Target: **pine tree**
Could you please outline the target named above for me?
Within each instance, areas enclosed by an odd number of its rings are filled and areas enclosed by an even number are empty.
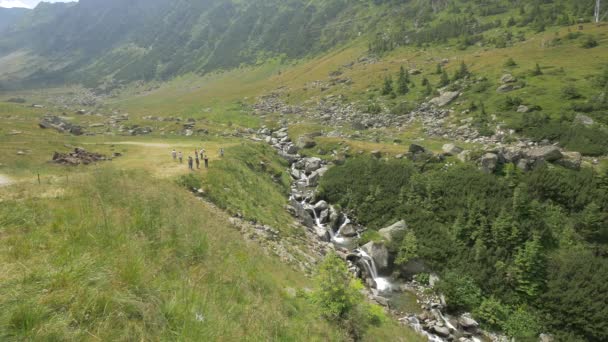
[[[429,83],[429,81],[425,76],[422,80],[421,85],[423,86],[427,86]]]
[[[454,80],[456,80],[464,78],[470,75],[468,68],[464,62],[461,62],[459,69],[455,74],[454,76]]]
[[[516,291],[518,292],[528,299],[532,299],[538,296],[542,289],[545,278],[544,270],[546,265],[542,247],[538,238],[534,238],[533,240],[529,240],[525,244],[517,253],[514,259],[514,275],[516,283]]]
[[[438,87],[443,87],[449,85],[450,82],[449,77],[446,71],[444,69],[441,74],[441,75]]]
[[[400,70],[397,83],[397,93],[400,95],[404,95],[408,93],[409,91],[408,82],[409,84],[409,72],[405,71],[403,67],[401,67]]]
[[[437,64],[435,74],[440,75],[443,73],[443,69],[441,64]]]
[[[389,76],[387,76],[384,81],[384,85],[382,91],[382,95],[388,95],[392,93],[393,91],[393,81],[391,77]]]
[[[417,250],[418,252],[418,245],[416,237],[413,231],[408,230],[403,239],[395,262],[398,265],[402,265],[406,264],[411,260],[418,257]]]

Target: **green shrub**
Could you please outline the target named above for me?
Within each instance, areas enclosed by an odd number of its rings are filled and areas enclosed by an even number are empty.
[[[510,314],[504,325],[504,330],[507,335],[516,338],[517,340],[536,339],[540,332],[541,332],[542,326],[539,319],[535,313],[531,312],[531,309],[526,307],[519,307]]]
[[[481,303],[482,298],[480,289],[472,278],[452,272],[448,272],[441,280],[437,286],[437,290],[445,295],[449,310],[453,312],[470,311],[478,307]]]
[[[415,275],[414,275],[413,279],[419,283],[425,285],[429,285],[430,281],[430,274],[428,273],[420,273]]]
[[[191,173],[189,174],[179,176],[176,182],[179,186],[186,188],[189,190],[196,190],[202,188],[202,180],[200,176]]]
[[[474,316],[483,324],[494,330],[503,330],[505,323],[509,316],[509,309],[505,306],[498,300],[493,297],[491,297],[483,300],[480,306],[474,310]]]
[[[566,99],[570,100],[577,99],[581,98],[582,96],[578,91],[574,85],[571,84],[566,86],[561,90],[561,95]]]
[[[511,68],[517,66],[517,64],[513,58],[508,58],[503,65],[505,66],[503,67]]]
[[[587,37],[583,42],[581,46],[586,49],[597,47],[599,44],[596,39],[592,36],[587,36]]]
[[[367,230],[361,234],[361,236],[359,240],[359,245],[364,245],[371,241],[375,242],[379,242],[383,240],[383,237],[375,230],[370,230]]]

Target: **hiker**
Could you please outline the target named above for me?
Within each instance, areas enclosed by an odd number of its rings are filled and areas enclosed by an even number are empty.
[[[198,158],[198,150],[196,149],[194,149],[194,152],[195,158]]]
[[[204,148],[201,148],[200,153],[200,158],[203,159],[203,157],[205,153],[205,152]]]
[[[178,153],[179,164],[180,162],[180,164],[183,163],[183,155],[181,151]]]
[[[209,164],[208,165],[209,160],[207,155],[205,155],[204,158],[205,169],[207,169]]]
[[[198,155],[197,153],[195,160],[196,164],[196,168],[199,169],[200,169],[200,160]]]
[[[188,166],[190,170],[193,170],[193,160],[192,156],[189,156],[188,159]]]
[[[220,157],[222,157],[223,159],[224,155],[224,150],[222,147],[220,150]]]
[[[173,149],[171,153],[173,160],[176,161],[177,157],[177,153],[175,149]]]

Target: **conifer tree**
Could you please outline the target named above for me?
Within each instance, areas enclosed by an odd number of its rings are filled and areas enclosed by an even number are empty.
[[[405,71],[403,67],[401,67],[400,70],[397,83],[397,93],[400,95],[404,95],[408,93],[409,91],[408,82],[409,84],[409,72]]]
[[[391,77],[389,76],[387,76],[384,81],[384,85],[382,91],[382,95],[388,95],[392,93],[393,91],[393,81]]]

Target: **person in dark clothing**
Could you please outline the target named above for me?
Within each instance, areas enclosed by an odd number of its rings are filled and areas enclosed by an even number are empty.
[[[193,159],[190,155],[188,158],[188,166],[190,170],[193,170]]]
[[[200,160],[198,155],[197,153],[195,160],[196,164],[196,168],[199,169],[200,169]]]
[[[207,169],[209,164],[209,160],[207,155],[204,156],[204,160],[205,168]]]
[[[183,155],[181,151],[178,153],[179,164],[180,162],[180,164],[183,163]]]

